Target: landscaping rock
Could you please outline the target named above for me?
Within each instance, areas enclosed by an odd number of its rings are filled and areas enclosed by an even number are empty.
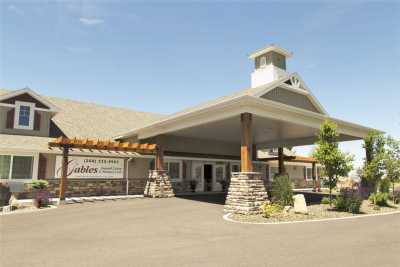
[[[293,196],[294,204],[294,212],[297,213],[304,214],[308,214],[308,211],[304,195],[303,194],[300,194]]]
[[[291,206],[285,206],[283,210],[284,213],[290,213],[293,207]]]
[[[12,210],[18,209],[22,207],[22,205],[17,198],[13,195],[12,195],[9,200],[9,206],[11,207],[11,211]]]

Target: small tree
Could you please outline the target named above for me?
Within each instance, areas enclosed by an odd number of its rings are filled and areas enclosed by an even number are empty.
[[[393,201],[396,202],[395,195],[395,184],[396,182],[400,182],[400,141],[398,141],[392,138],[388,137],[387,140],[387,149],[385,153],[384,162],[385,169],[386,173],[386,178],[390,181],[392,185]]]
[[[339,177],[348,175],[352,168],[353,157],[340,151],[338,141],[337,127],[336,124],[328,120],[327,120],[321,125],[316,146],[313,155],[324,168],[324,173],[327,178],[326,179],[325,184],[327,184],[329,188],[329,195],[330,205],[332,205],[332,190],[336,187],[337,183]]]
[[[385,168],[384,160],[387,155],[385,153],[385,140],[384,136],[380,133],[372,130],[364,140],[364,147],[366,151],[366,156],[363,168],[362,177],[362,185],[368,187],[370,191],[377,192],[379,182],[380,182],[384,174]]]

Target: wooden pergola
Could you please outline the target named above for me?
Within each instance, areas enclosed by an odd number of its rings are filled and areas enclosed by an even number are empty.
[[[138,143],[122,142],[109,140],[89,139],[68,138],[64,137],[59,137],[53,141],[48,144],[50,149],[56,147],[62,149],[62,156],[63,154],[59,196],[60,201],[65,200],[65,194],[67,186],[68,161],[69,153],[70,149],[77,149],[81,150],[86,149],[90,151],[95,150],[115,151],[120,152],[134,152],[142,154],[156,154],[156,169],[162,170],[163,166],[162,164],[163,160],[163,150],[159,148],[156,144],[150,144],[146,143],[142,144]]]

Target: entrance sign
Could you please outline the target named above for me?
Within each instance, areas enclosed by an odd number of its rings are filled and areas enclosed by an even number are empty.
[[[67,178],[94,178],[113,179],[124,178],[124,159],[109,158],[87,157],[70,156],[68,159],[68,165]],[[62,170],[62,156],[56,156],[55,173],[55,178],[60,178]]]

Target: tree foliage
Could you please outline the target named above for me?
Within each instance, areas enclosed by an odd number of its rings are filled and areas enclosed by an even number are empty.
[[[324,168],[324,176],[327,177],[325,183],[328,185],[330,193],[330,200],[332,204],[332,190],[336,187],[339,177],[346,176],[352,169],[353,156],[343,153],[339,148],[337,128],[336,124],[328,120],[326,120],[320,127],[318,138],[315,149],[313,155]]]
[[[384,136],[380,133],[372,130],[364,140],[364,147],[366,151],[366,157],[365,162],[363,168],[362,177],[362,181],[364,185],[368,185],[376,193],[378,185],[382,178],[385,173],[385,162],[386,152],[385,148],[386,140]]]
[[[387,141],[387,148],[385,152],[384,160],[383,160],[385,168],[386,178],[387,179],[391,182],[392,186],[393,196],[393,201],[396,201],[394,192],[395,192],[395,184],[396,182],[400,182],[400,141],[394,139],[388,136]]]

